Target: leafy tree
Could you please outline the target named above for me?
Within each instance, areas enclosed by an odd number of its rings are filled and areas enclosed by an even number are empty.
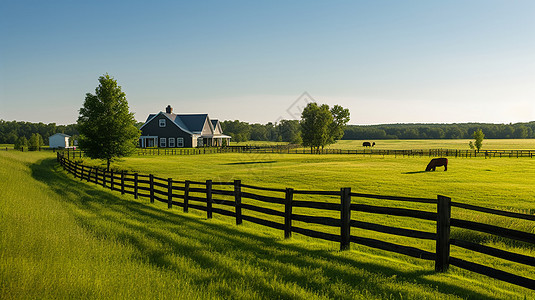
[[[20,150],[28,147],[28,141],[26,137],[22,136],[17,139],[14,145],[14,148],[18,150]]]
[[[29,142],[29,150],[34,151],[38,150],[40,146],[40,141],[39,139],[40,135],[36,133],[35,133],[31,135]]]
[[[332,123],[329,126],[329,136],[327,144],[332,144],[343,137],[346,124],[350,121],[350,114],[349,109],[346,109],[339,105],[335,105],[330,111],[332,115],[333,119]]]
[[[129,108],[125,93],[121,89],[117,84],[116,80],[106,74],[99,78],[99,85],[95,91],[95,95],[87,92],[83,106],[79,111],[79,116],[77,121],[79,134],[79,145],[85,152],[88,157],[95,159],[101,159],[106,160],[108,171],[110,166],[110,162],[116,158],[129,155],[134,152],[141,132],[135,127],[136,121],[133,113],[129,112]]]
[[[475,148],[479,151],[482,146],[482,143],[485,136],[482,130],[480,129],[479,129],[473,133],[473,137],[475,140],[474,144],[473,144]]]
[[[278,123],[279,135],[280,137],[282,142],[288,142],[292,144],[300,144],[302,143],[301,132],[301,128],[299,124],[299,121],[295,120],[281,120],[279,124]]]
[[[301,126],[303,145],[312,149],[316,149],[317,152],[326,145],[333,143],[338,139],[342,137],[344,132],[344,127],[349,120],[349,111],[340,106],[336,106],[331,109],[325,104],[319,106],[313,102],[306,106],[302,113],[300,124]]]

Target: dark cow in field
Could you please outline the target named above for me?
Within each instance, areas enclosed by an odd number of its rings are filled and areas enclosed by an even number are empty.
[[[363,145],[361,146],[366,147],[371,147],[375,146],[375,142],[373,142],[373,144],[369,142],[363,142]]]
[[[448,159],[446,158],[433,158],[427,166],[425,170],[426,171],[435,171],[436,167],[444,166],[445,167],[444,171],[447,171]]]

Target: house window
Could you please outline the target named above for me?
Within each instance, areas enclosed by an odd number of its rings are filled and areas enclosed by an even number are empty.
[[[168,140],[169,146],[170,148],[174,148],[175,146],[175,138],[169,138]]]
[[[177,147],[184,147],[184,138],[177,138]]]
[[[165,148],[166,146],[166,138],[160,138],[160,147]]]
[[[166,127],[166,120],[164,119],[160,119],[159,122],[159,127]]]

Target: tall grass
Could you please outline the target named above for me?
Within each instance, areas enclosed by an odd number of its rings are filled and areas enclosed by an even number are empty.
[[[194,213],[185,214],[160,204],[149,205],[145,200],[135,201],[129,196],[124,196],[75,179],[61,170],[49,153],[28,153],[9,152],[0,154],[0,245],[0,298],[13,299],[87,298],[100,299],[104,298],[255,299],[289,298],[298,299],[460,299],[529,299],[535,296],[531,291],[454,268],[449,273],[435,274],[432,263],[355,245],[351,251],[339,252],[335,244],[299,236],[283,241],[281,232],[250,224],[235,226],[230,218],[222,217],[206,220],[203,215]],[[197,164],[182,157],[167,157],[167,163],[161,162],[162,170],[185,177],[209,177],[199,163],[207,156],[197,156]],[[233,170],[222,171],[233,167],[227,163],[243,161],[226,155],[212,158],[213,169],[220,169],[219,177],[228,176]],[[144,165],[159,166],[157,158],[141,161],[133,158],[122,161],[121,166],[140,169]],[[263,177],[268,181],[284,185],[289,180]],[[283,163],[283,170],[299,167],[294,161]],[[236,176],[253,171],[247,169]],[[264,170],[261,174],[270,175],[270,171]],[[312,161],[317,169],[321,164]]]

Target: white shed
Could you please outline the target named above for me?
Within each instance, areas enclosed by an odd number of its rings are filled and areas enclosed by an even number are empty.
[[[65,148],[69,147],[69,142],[70,136],[62,133],[57,133],[49,137],[49,147],[52,148]]]

